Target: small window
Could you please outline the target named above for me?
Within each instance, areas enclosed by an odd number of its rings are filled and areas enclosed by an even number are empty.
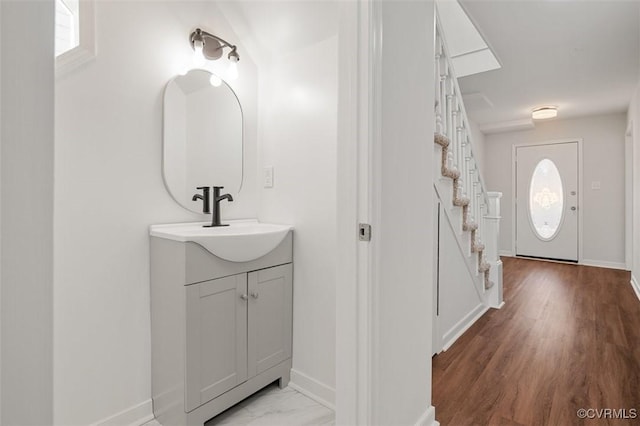
[[[558,170],[555,164],[549,159],[543,159],[537,164],[532,175],[530,185],[529,210],[531,223],[535,232],[540,239],[545,240],[551,240],[557,233],[562,221],[564,202],[562,181]]]
[[[55,33],[55,54],[58,56],[78,46],[80,37],[79,30],[79,0],[56,0]]]
[[[55,29],[56,78],[64,75],[95,58],[96,53],[94,28],[95,24],[95,0],[56,0]]]

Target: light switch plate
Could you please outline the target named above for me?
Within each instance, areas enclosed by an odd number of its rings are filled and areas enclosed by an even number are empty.
[[[273,177],[274,171],[273,166],[269,166],[265,167],[263,172],[264,180],[264,188],[272,188],[273,186]]]

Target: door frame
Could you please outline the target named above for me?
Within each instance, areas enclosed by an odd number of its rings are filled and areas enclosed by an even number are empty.
[[[583,138],[566,138],[564,139],[557,139],[540,142],[524,143],[514,143],[512,146],[512,157],[511,168],[512,182],[511,213],[512,217],[511,226],[511,251],[514,257],[516,254],[517,213],[516,204],[516,194],[517,188],[516,163],[517,147],[526,147],[563,144],[576,142],[578,151],[578,200],[577,204],[578,212],[578,264],[583,264],[583,214],[582,203],[584,191],[583,184]]]
[[[432,287],[430,271],[432,256],[424,242],[429,240],[429,226],[397,233],[388,213],[399,211],[383,196],[407,193],[405,199],[410,208],[404,211],[424,213],[422,221],[431,224],[432,198],[411,197],[428,184],[432,186],[433,166],[433,144],[424,145],[433,137],[435,121],[433,104],[424,100],[435,99],[435,85],[424,85],[421,99],[415,98],[411,117],[419,115],[423,121],[408,136],[403,120],[408,113],[395,111],[382,101],[383,91],[392,92],[398,87],[406,92],[404,81],[385,71],[401,56],[420,66],[420,74],[413,72],[414,77],[435,81],[435,5],[433,0],[422,2],[353,1],[340,3],[338,82],[337,204],[336,325],[336,355],[335,413],[337,425],[364,425],[385,423],[386,406],[397,405],[398,401],[389,402],[384,378],[401,373],[412,378],[394,396],[398,399],[410,390],[424,393],[419,401],[412,400],[407,404],[411,415],[421,410],[418,420],[403,421],[408,424],[435,424],[435,410],[431,403],[431,377]],[[414,290],[409,298],[397,290],[391,298],[381,297],[397,288],[389,285],[388,279],[404,265],[390,247],[403,243],[417,254],[423,248],[426,256],[420,267],[412,271]],[[382,154],[393,145],[383,138],[383,129],[402,139],[403,143],[395,147],[398,158],[410,161],[410,169],[422,179],[409,180],[410,188],[399,185],[406,176],[389,172],[394,160]],[[418,367],[399,366],[391,343],[382,339],[393,333],[401,343],[415,342],[417,334],[424,337],[414,351],[424,363]],[[409,34],[418,35],[427,42],[419,55],[414,55],[410,45],[398,43],[405,25],[400,26],[406,17],[416,18],[410,23]],[[357,223],[369,223],[372,229],[370,241],[359,241]],[[408,323],[392,331],[388,320]],[[383,43],[395,49],[382,49]],[[432,22],[418,22],[419,17]],[[406,291],[407,285],[398,287]]]
[[[634,236],[633,221],[634,188],[633,175],[634,143],[633,120],[630,120],[625,134],[625,262],[626,270],[632,271],[633,267],[633,234]]]

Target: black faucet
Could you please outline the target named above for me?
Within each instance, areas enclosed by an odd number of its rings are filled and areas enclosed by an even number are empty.
[[[229,194],[220,195],[220,191],[224,187],[219,187],[213,186],[213,202],[212,223],[209,225],[204,225],[204,227],[209,227],[228,226],[228,224],[220,224],[220,202],[225,199],[232,203],[233,197]]]
[[[197,187],[198,190],[202,190],[204,194],[197,194],[193,195],[192,200],[193,201],[202,200],[203,202],[203,207],[202,211],[205,215],[210,213],[210,188],[208,187]]]

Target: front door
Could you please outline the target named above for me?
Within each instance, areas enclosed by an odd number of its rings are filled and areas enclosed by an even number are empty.
[[[516,255],[534,257],[578,262],[578,206],[579,202],[578,185],[578,146],[577,142],[516,147]]]

